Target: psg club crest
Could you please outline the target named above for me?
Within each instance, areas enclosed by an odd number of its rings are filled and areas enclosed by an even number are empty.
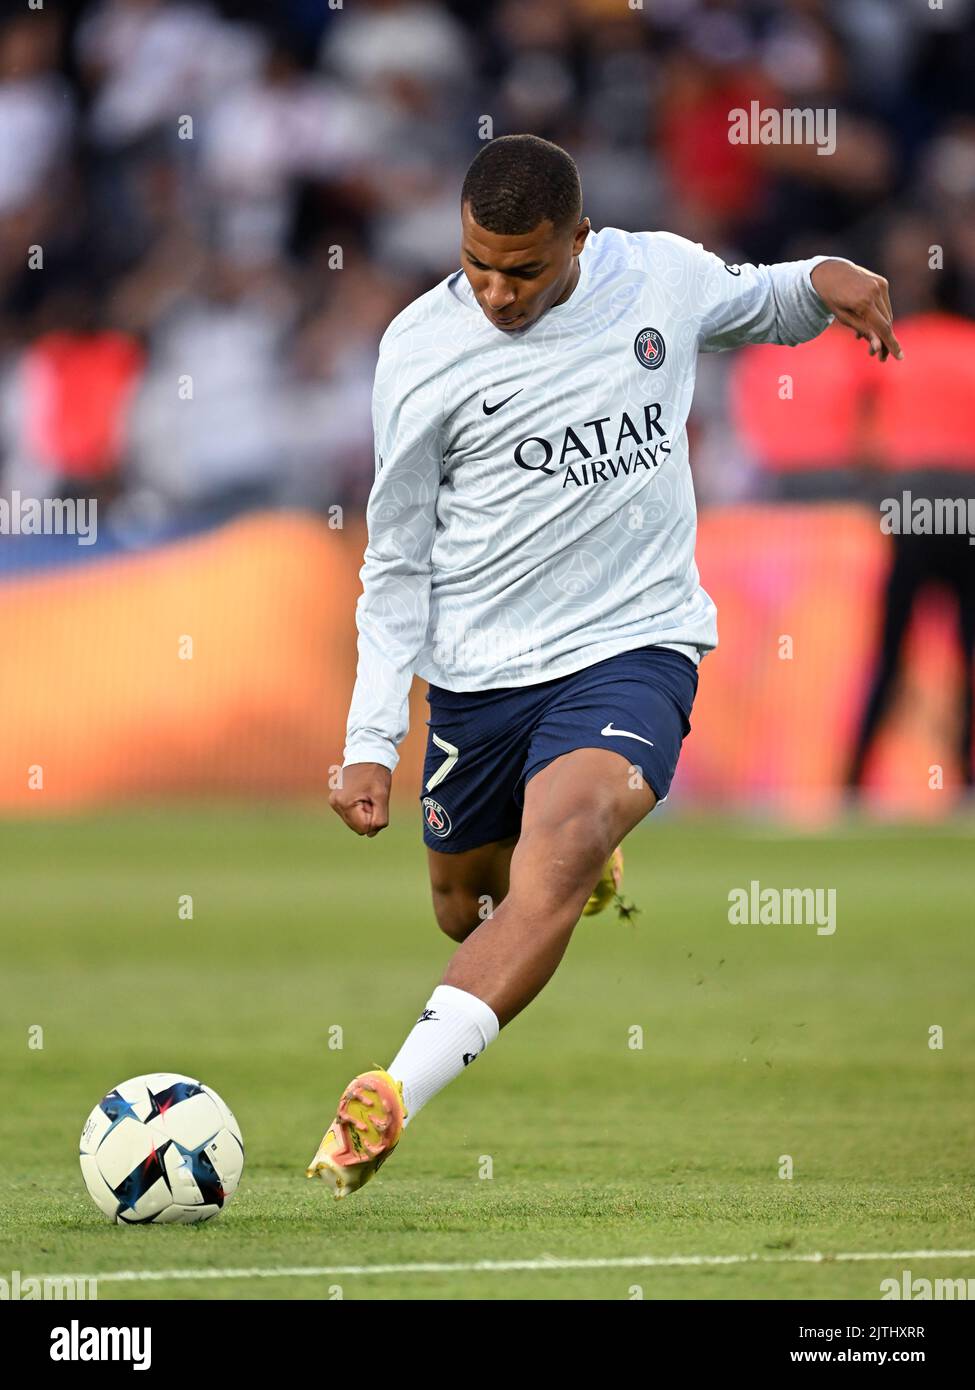
[[[646,327],[639,332],[634,341],[634,350],[637,359],[643,367],[652,370],[659,368],[665,360],[665,344],[662,334],[656,329],[652,327]]]
[[[445,838],[450,832],[452,827],[449,815],[439,803],[430,797],[424,797],[422,803],[425,823],[431,833],[440,838]]]

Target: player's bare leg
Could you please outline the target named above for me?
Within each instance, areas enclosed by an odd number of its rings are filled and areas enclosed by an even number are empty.
[[[520,836],[507,869],[507,893],[493,911],[468,931],[471,916],[477,917],[487,895],[488,873],[495,872],[498,889],[504,889],[504,856],[488,847],[483,855],[457,856],[453,870],[437,852],[431,867],[440,882],[440,906],[451,905],[445,924],[464,938],[388,1071],[403,1084],[407,1112],[412,1115],[477,1057],[545,985],[561,960],[572,932],[616,845],[655,805],[655,795],[642,777],[634,779],[631,763],[615,751],[587,747],[559,756],[527,784]]]
[[[463,940],[430,1000],[388,1071],[378,1067],[355,1078],[343,1095],[336,1116],[307,1172],[326,1181],[339,1198],[368,1182],[395,1147],[412,1113],[463,1070],[544,987],[564,954],[572,932],[616,845],[655,806],[655,795],[641,778],[634,786],[629,763],[615,751],[581,748],[557,758],[527,784],[521,834],[516,846],[505,840],[459,856],[431,855],[431,878],[440,925]],[[478,918],[483,899],[505,894],[494,911],[469,930],[471,912]]]
[[[428,849],[428,861],[433,905],[438,925],[447,936],[458,942],[463,942],[508,894],[510,862],[518,838],[514,836],[456,854],[450,854]]]
[[[487,1003],[503,1027],[537,995],[554,973],[587,901],[614,847],[655,807],[654,793],[642,778],[634,788],[627,760],[616,752],[596,748],[575,750],[558,758],[527,783],[521,835],[511,859],[509,892],[499,907],[474,930],[452,957],[442,983],[464,991]]]

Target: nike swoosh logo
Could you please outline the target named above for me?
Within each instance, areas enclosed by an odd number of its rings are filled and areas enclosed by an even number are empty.
[[[483,414],[490,416],[505,405],[525,388],[520,388],[503,400],[493,405],[489,406],[485,400],[482,404]]]
[[[629,731],[614,729],[611,721],[600,731],[602,736],[623,736],[637,739],[648,744],[650,747],[655,746],[652,742],[639,735]]]

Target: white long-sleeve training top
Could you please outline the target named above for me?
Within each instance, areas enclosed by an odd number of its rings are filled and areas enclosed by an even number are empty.
[[[590,234],[580,257],[580,277],[570,298],[521,331],[501,331],[487,320],[460,270],[402,310],[382,336],[373,397],[376,474],[367,509],[368,539],[357,611],[359,668],[349,714],[345,763],[377,762],[394,769],[408,725],[408,694],[413,674],[455,692],[525,685],[569,674],[621,652],[651,644],[673,646],[696,659],[717,645],[716,607],[701,585],[694,557],[696,512],[685,428],[695,380],[697,354],[752,343],[799,344],[816,336],[832,321],[809,276],[824,257],[769,266],[731,265],[678,235],[605,229]]]

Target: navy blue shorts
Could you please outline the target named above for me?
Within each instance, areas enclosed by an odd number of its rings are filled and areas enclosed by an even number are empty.
[[[434,850],[453,854],[520,834],[526,783],[556,758],[575,749],[593,747],[611,748],[640,770],[659,802],[668,795],[684,736],[690,731],[690,715],[698,684],[698,669],[689,658],[669,648],[650,646],[619,654],[569,675],[532,685],[473,692],[452,692],[430,684],[427,698],[430,705],[429,731],[421,795],[425,843]]]

